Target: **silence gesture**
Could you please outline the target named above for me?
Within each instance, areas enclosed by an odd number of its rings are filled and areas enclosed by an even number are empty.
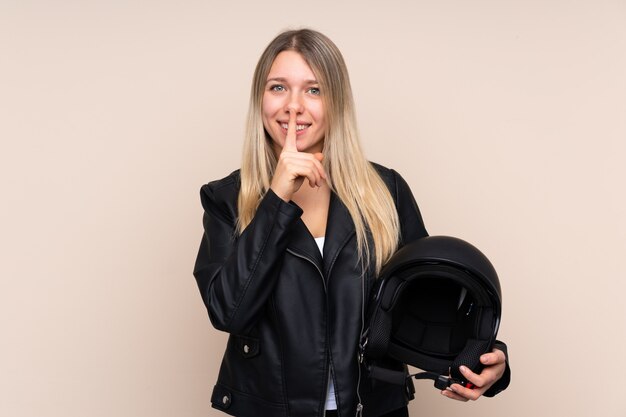
[[[298,192],[306,177],[311,187],[320,187],[327,177],[321,162],[324,154],[320,153],[311,154],[306,152],[299,152],[297,148],[296,130],[297,122],[297,117],[295,109],[290,109],[288,127],[285,142],[281,151],[273,178],[270,187],[279,197],[285,201],[290,201],[294,193]]]

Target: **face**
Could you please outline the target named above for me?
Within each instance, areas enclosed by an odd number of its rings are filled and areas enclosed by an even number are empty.
[[[277,156],[282,149],[286,138],[290,109],[295,109],[297,128],[296,137],[298,151],[313,153],[322,151],[326,126],[325,111],[319,85],[313,72],[301,55],[294,51],[283,51],[277,55],[268,74],[264,91],[262,105],[262,118],[265,129],[272,139]]]

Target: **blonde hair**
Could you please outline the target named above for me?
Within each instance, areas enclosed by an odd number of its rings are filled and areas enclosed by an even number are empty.
[[[340,52],[333,42],[323,34],[309,29],[282,32],[269,44],[261,56],[255,70],[252,83],[241,170],[241,188],[238,200],[238,232],[242,233],[254,216],[259,203],[269,188],[277,161],[271,141],[263,126],[261,110],[266,79],[275,58],[281,51],[290,50],[298,52],[311,68],[319,83],[327,120],[323,151],[323,164],[328,176],[327,183],[347,208],[355,225],[359,260],[364,265],[368,265],[374,254],[376,274],[397,249],[399,237],[399,223],[397,211],[392,197],[387,187],[372,165],[365,158],[358,137],[353,97],[346,65]],[[374,243],[372,249],[368,240],[368,234]]]

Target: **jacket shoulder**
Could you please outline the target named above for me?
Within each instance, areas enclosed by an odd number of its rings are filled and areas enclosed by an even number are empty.
[[[240,171],[239,169],[232,172],[227,176],[223,178],[216,180],[212,181],[202,186],[203,189],[207,188],[216,191],[226,187],[240,189]]]
[[[374,168],[384,181],[387,183],[389,179],[392,179],[394,171],[391,169],[387,167],[375,162],[369,161],[370,165]]]
[[[370,163],[384,182],[391,193],[394,200],[396,200],[399,174],[395,170],[374,162],[370,162]]]
[[[399,173],[394,170],[372,162],[371,163],[387,186],[394,201],[399,214],[402,232],[402,242],[407,243],[421,237],[428,236],[427,232],[424,225],[419,208],[416,202],[409,185],[406,181]]]
[[[212,181],[202,186],[200,190],[200,195],[202,204],[205,211],[224,216],[232,220],[237,217],[237,200],[240,188],[240,170],[236,170],[224,178]]]

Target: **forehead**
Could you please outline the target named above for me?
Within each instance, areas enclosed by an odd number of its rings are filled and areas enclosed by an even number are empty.
[[[311,68],[304,59],[301,54],[295,51],[289,50],[280,52],[276,57],[273,62],[267,77],[268,79],[275,78],[283,78],[290,81],[315,81],[316,79],[315,75]]]

